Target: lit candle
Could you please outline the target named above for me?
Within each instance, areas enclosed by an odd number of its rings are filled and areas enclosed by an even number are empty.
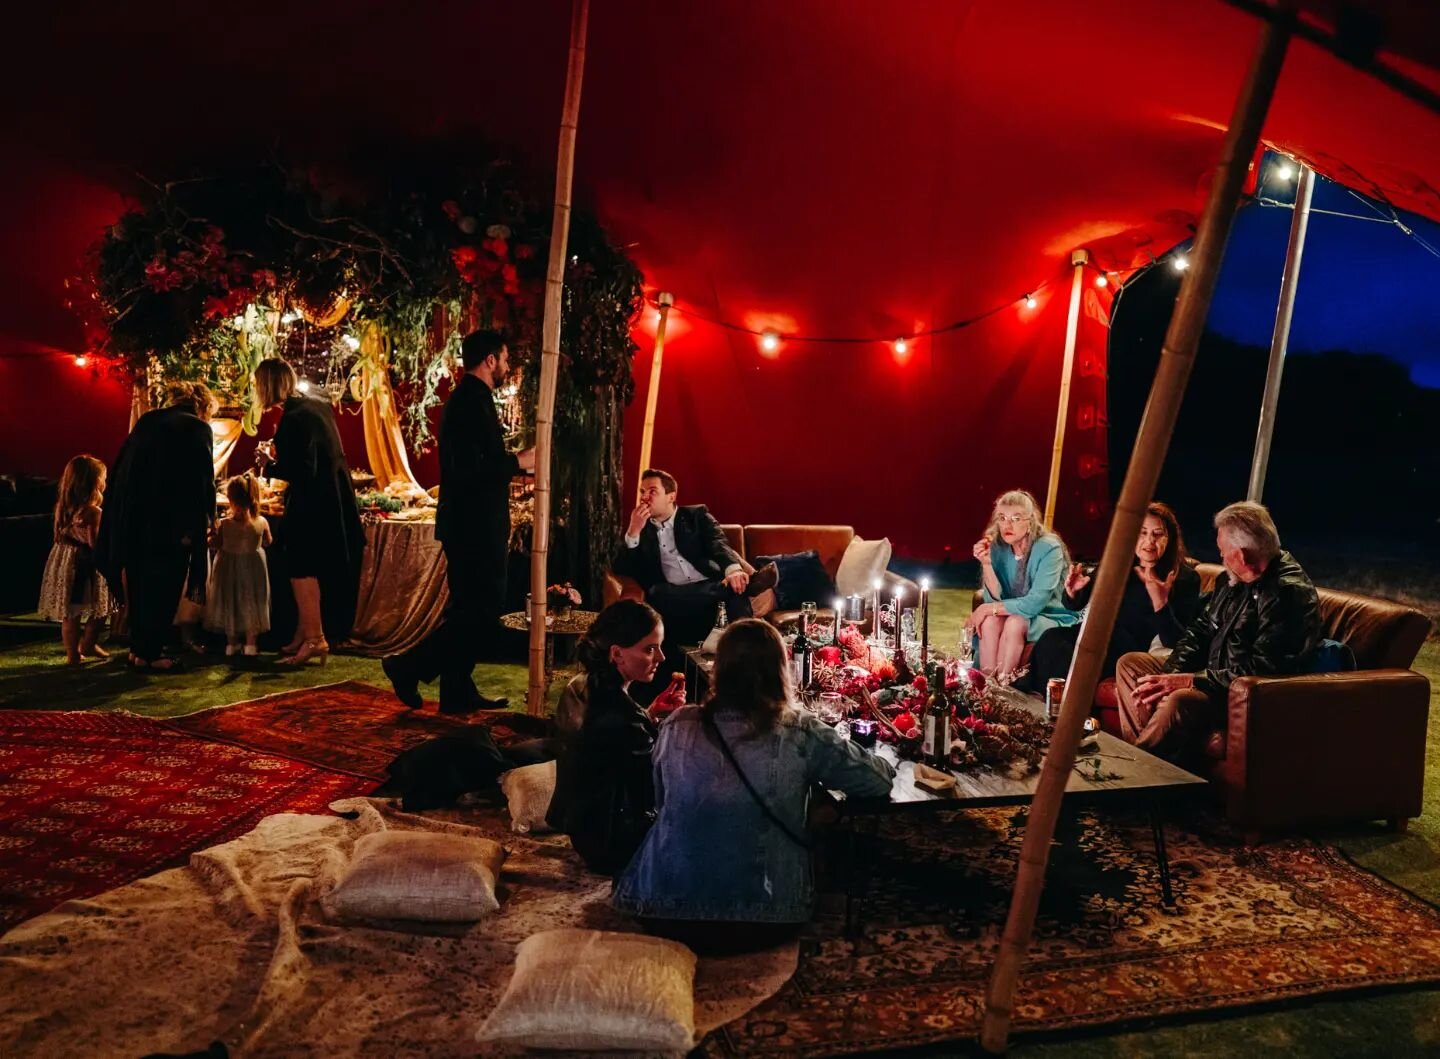
[[[843,618],[845,612],[846,600],[842,597],[837,596],[833,601],[834,615],[833,644],[838,647],[840,646],[840,636]]]
[[[930,587],[930,582],[927,578],[921,581],[920,605],[921,611],[921,633],[920,666],[921,674],[925,673],[928,653],[928,598]]]
[[[878,644],[882,643],[882,635],[880,621],[880,590],[883,584],[882,580],[877,578],[872,582],[872,604],[871,608],[872,622],[872,631],[871,640]]]

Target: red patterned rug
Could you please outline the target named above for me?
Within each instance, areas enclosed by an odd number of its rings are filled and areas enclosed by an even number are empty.
[[[407,710],[390,691],[352,681],[272,695],[256,700],[205,711],[167,722],[175,730],[284,756],[328,768],[356,773],[382,782],[386,777],[386,767],[398,754],[418,744],[475,723],[487,724],[495,741],[501,745],[545,734],[546,721],[510,711],[485,711],[458,717],[437,714],[431,705],[420,711]]]
[[[1169,827],[1168,841],[1177,908],[1162,908],[1153,847],[1146,819],[1084,814],[1068,822],[1052,853],[1033,943],[1019,983],[1012,1029],[1018,1035],[1236,1010],[1352,990],[1411,986],[1440,982],[1440,910],[1348,861],[1339,851],[1304,839],[1251,848]],[[707,1038],[703,1051],[710,1056],[787,1057],[847,1055],[976,1039],[998,938],[1007,911],[1024,824],[1012,810],[984,810],[933,818],[889,818],[876,833],[859,835],[859,862],[871,871],[858,937],[845,937],[838,894],[803,942],[798,972],[777,995]]]
[[[280,812],[325,813],[332,800],[367,793],[376,786],[371,779],[175,732],[158,721],[128,715],[80,712],[0,710],[0,933],[68,899],[92,895],[185,861],[192,851],[248,833],[265,816]]]

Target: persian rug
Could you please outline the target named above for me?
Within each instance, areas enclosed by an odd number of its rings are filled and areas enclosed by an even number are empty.
[[[38,918],[0,938],[0,1055],[24,1055],[33,1059],[199,1052],[216,1040],[248,1059],[290,1059],[297,1056],[421,1056],[438,1059],[518,1054],[475,1042],[475,1035],[511,977],[517,944],[538,931],[564,926],[634,932],[635,924],[608,907],[610,880],[587,872],[563,836],[513,834],[500,810],[405,814],[376,799],[351,799],[333,807],[351,818],[284,814],[268,817],[249,835],[195,854],[187,864]],[[328,921],[320,903],[361,836],[394,829],[437,831],[493,838],[509,851],[500,876],[500,909],[478,923],[445,927]],[[695,1020],[701,1034],[736,1019],[781,986],[797,966],[794,942],[764,953],[698,961]]]
[[[1163,908],[1148,819],[1086,813],[1063,820],[1052,855],[1029,957],[1019,980],[1012,1031],[1016,1035],[1216,1012],[1353,990],[1440,982],[1440,910],[1350,862],[1337,850],[1303,839],[1248,849],[1217,834],[1205,837],[1170,826],[1167,835],[1176,908]],[[1023,816],[996,808],[932,817],[898,817],[862,823],[857,860],[870,871],[856,937],[845,937],[842,896],[827,894],[823,913],[802,941],[798,973],[777,995],[707,1039],[704,1053],[713,1056],[832,1056],[977,1038],[991,967],[1007,912],[1023,830]]]
[[[440,715],[430,707],[414,712],[401,705],[391,691],[354,681],[347,682],[288,692],[196,713],[166,722],[175,730],[364,776],[383,782],[388,764],[401,752],[435,737],[451,733],[470,724],[486,724],[499,745],[545,734],[546,721],[511,711],[484,711],[461,716]]]
[[[155,721],[125,714],[0,710],[0,932],[65,900],[98,893],[183,860],[193,850],[246,833],[263,817],[277,812],[325,812],[330,801],[374,789],[370,779],[178,733]]]

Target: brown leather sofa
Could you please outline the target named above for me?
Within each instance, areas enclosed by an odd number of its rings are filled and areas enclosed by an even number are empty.
[[[1428,679],[1409,669],[1430,630],[1431,621],[1420,611],[1397,603],[1319,587],[1318,591],[1325,637],[1346,643],[1356,656],[1355,671],[1278,677],[1243,677],[1231,685],[1225,726],[1211,731],[1204,746],[1204,769],[1227,815],[1253,842],[1264,833],[1306,825],[1385,820],[1397,831],[1421,812],[1430,687]],[[1095,712],[1103,728],[1119,735],[1118,704],[1113,680],[1105,680],[1097,690]],[[1198,565],[1203,592],[1209,592],[1224,569],[1211,563]]]
[[[814,550],[832,581],[848,546],[855,535],[853,527],[830,525],[748,525],[722,524],[722,528],[735,551],[742,557],[749,572],[754,572],[749,560],[753,556],[790,554]],[[620,598],[643,599],[644,595],[639,583],[630,578],[607,571],[603,583],[603,599],[606,606]],[[913,605],[918,599],[919,587],[912,581],[887,569],[882,596],[888,600],[898,585],[903,589],[905,598]],[[777,610],[764,615],[774,624],[782,626],[798,618],[798,610]],[[833,615],[830,599],[816,600],[824,616]],[[861,626],[862,631],[868,629],[868,621]]]

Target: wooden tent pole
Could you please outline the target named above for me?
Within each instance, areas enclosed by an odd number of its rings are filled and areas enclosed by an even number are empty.
[[[1053,527],[1062,459],[1064,438],[1067,421],[1074,358],[1078,334],[1078,327],[1084,270],[1089,258],[1088,250],[1080,249],[1072,252],[1073,280],[1068,315],[1056,425],[1043,518],[1045,525]]]
[[[1313,194],[1315,173],[1309,166],[1301,164],[1285,262],[1269,358],[1268,370],[1247,495],[1247,499],[1260,503],[1268,467],[1281,383],[1293,316]]]
[[[638,491],[640,484],[640,476],[650,465],[654,425],[656,415],[668,315],[674,300],[672,293],[660,292],[657,298],[659,317],[655,338],[651,372],[648,383],[647,399],[636,482]]]
[[[542,350],[536,421],[536,457],[531,570],[528,713],[543,716],[545,705],[546,598],[551,511],[551,474],[553,418],[557,385],[563,289],[568,250],[574,152],[584,66],[588,0],[573,0],[567,77],[559,135],[554,208],[547,274],[542,331]]]
[[[1228,235],[1294,26],[1294,5],[1289,5],[1263,26],[1260,41],[1235,106],[1206,204],[1197,229],[1192,261],[1166,336],[1159,365],[1097,573],[1088,617],[1083,625],[1055,729],[1029,811],[1012,900],[989,985],[980,1036],[984,1050],[998,1055],[1006,1048],[1018,977],[1031,937],[1056,820],[1100,672],[1134,554],[1135,541],[1162,466],[1216,284]]]

